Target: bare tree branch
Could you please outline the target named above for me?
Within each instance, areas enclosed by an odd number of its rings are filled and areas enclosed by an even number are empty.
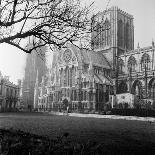
[[[45,46],[47,44],[53,45],[59,47],[64,46],[68,42],[77,42],[78,38],[79,38],[86,33],[90,32],[90,21],[88,15],[91,10],[91,5],[87,7],[82,7],[79,0],[1,0],[0,3],[0,43],[7,43],[17,47],[27,53],[31,53],[31,51],[41,46]],[[27,44],[28,40],[36,40],[32,47],[25,49],[25,44]]]

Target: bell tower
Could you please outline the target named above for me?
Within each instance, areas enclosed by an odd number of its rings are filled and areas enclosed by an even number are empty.
[[[102,52],[106,57],[113,67],[116,66],[116,58],[120,55],[126,52],[134,49],[134,31],[133,20],[133,16],[121,10],[117,7],[112,7],[107,10],[98,13],[92,17],[91,26],[92,30],[91,37],[91,48],[97,52]]]

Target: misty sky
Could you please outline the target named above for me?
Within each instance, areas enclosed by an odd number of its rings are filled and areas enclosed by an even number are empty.
[[[154,8],[155,4],[155,0],[104,0],[93,0],[95,1],[94,8],[93,6],[94,13],[105,10],[108,2],[110,2],[109,3],[108,7],[113,6],[117,6],[124,11],[134,16],[134,25],[135,29],[134,32],[135,48],[137,47],[138,41],[141,48],[142,47],[150,46],[153,38],[155,42],[155,10]],[[1,71],[3,75],[7,75],[10,76],[10,80],[17,83],[17,79],[19,79],[23,78],[24,73],[25,61],[26,54],[16,48],[6,44],[0,44],[0,71]],[[90,0],[85,0],[86,5],[87,4],[91,2]]]

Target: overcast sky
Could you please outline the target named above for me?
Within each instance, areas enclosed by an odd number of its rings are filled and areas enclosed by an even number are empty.
[[[94,7],[93,7],[95,12],[102,11],[106,9],[108,3],[108,7],[115,6],[117,6],[124,11],[134,16],[134,23],[135,31],[134,29],[135,48],[137,47],[138,41],[141,48],[142,47],[150,46],[153,38],[155,42],[155,0],[94,0],[95,2]],[[1,71],[3,75],[6,75],[10,76],[10,80],[14,82],[15,82],[23,77],[25,64],[25,58],[26,54],[25,53],[20,51],[16,48],[5,44],[0,44],[0,71]],[[90,3],[92,1],[88,0],[85,0],[86,4]]]

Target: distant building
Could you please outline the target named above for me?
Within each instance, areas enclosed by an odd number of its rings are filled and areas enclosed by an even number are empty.
[[[23,93],[23,99],[24,107],[27,108],[31,109],[33,108],[34,98],[34,89],[36,81],[37,71],[38,73],[38,81],[41,82],[41,79],[43,75],[45,75],[47,69],[46,68],[46,59],[45,57],[46,47],[42,47],[42,48],[32,51],[31,54],[29,54],[27,55],[25,71],[25,75],[23,81],[23,87],[22,85],[23,90],[22,95]]]
[[[9,81],[9,77],[7,76],[2,76],[2,74],[0,74],[0,111],[8,111],[15,110],[17,107],[17,105],[19,97],[19,93],[20,89],[19,85],[16,85]]]

